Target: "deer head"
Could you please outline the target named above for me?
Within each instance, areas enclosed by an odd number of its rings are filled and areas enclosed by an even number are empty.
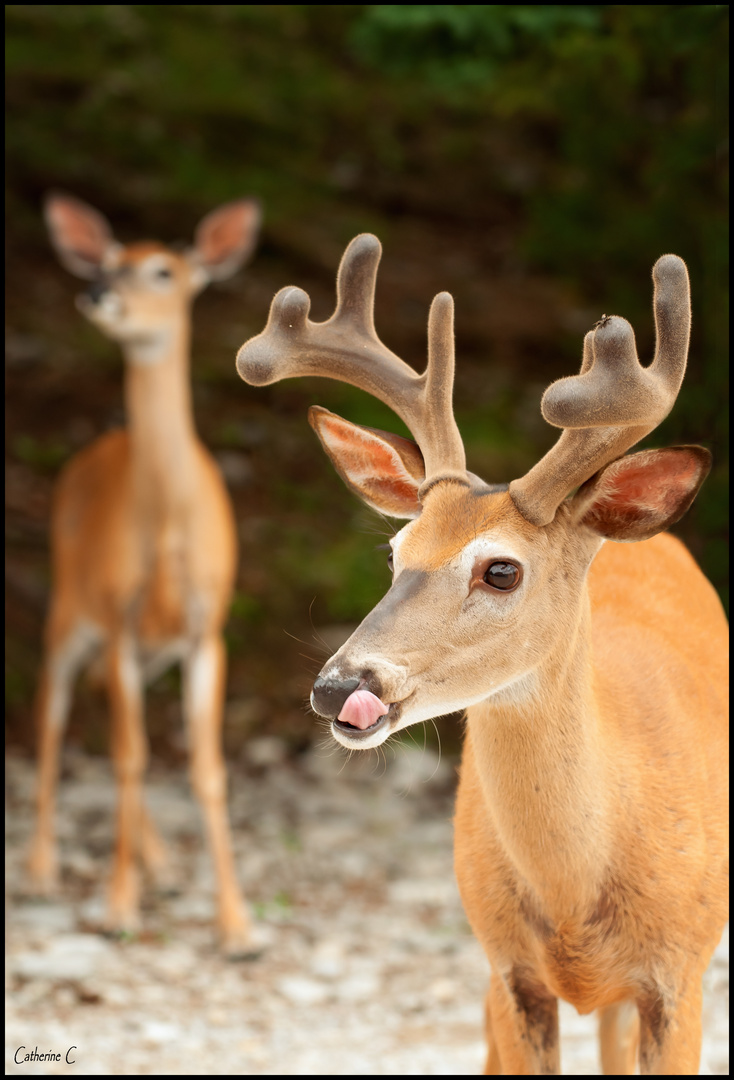
[[[334,466],[352,490],[381,513],[411,520],[392,540],[393,583],[387,594],[322,670],[310,696],[314,711],[331,720],[334,737],[350,749],[375,747],[400,728],[486,700],[518,700],[539,695],[557,660],[559,642],[572,640],[584,618],[586,571],[603,540],[645,540],[679,519],[691,503],[710,467],[710,454],[697,446],[620,456],[662,421],[674,404],[685,371],[690,325],[690,299],[686,265],[675,255],[662,256],[653,269],[657,348],[652,364],[644,369],[637,358],[632,327],[621,317],[604,318],[586,335],[580,374],[551,384],[540,405],[545,419],[564,430],[555,446],[523,477],[507,484],[488,484],[466,470],[465,452],[452,410],[454,359],[452,298],[445,292],[434,298],[428,321],[428,365],[420,376],[379,341],[373,323],[374,289],[381,248],[376,237],[363,233],[349,244],[338,271],[336,311],[324,324],[309,321],[309,297],[297,287],[284,288],[274,297],[266,330],[241,347],[236,361],[240,376],[254,386],[300,375],[318,375],[344,381],[368,391],[390,406],[408,426],[416,442],[349,422],[320,407],[311,408],[309,418]]]
[[[249,198],[223,205],[206,216],[197,227],[193,246],[181,253],[154,241],[122,245],[115,240],[107,219],[90,205],[68,195],[53,193],[45,199],[44,212],[51,239],[62,265],[76,276],[90,280],[93,284],[76,300],[80,311],[107,336],[123,343],[147,344],[161,339],[184,317],[194,296],[212,280],[223,280],[235,273],[252,252],[257,238],[260,216],[258,203]],[[151,354],[138,350],[137,356]]]

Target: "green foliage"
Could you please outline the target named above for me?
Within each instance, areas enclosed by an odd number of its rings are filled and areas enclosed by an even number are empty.
[[[372,5],[353,27],[351,36],[355,51],[367,61],[394,75],[420,75],[442,91],[460,100],[468,91],[492,84],[501,66],[528,48],[550,46],[562,36],[578,31],[598,31],[601,6],[572,5]]]
[[[6,663],[5,672],[5,707],[11,707],[23,704],[27,701],[32,691],[32,684],[20,664]]]
[[[685,523],[709,574],[722,589],[726,581],[727,335],[727,7],[716,5],[9,5],[6,10],[8,244],[11,259],[49,256],[38,204],[47,187],[64,187],[102,207],[126,237],[141,233],[174,237],[218,202],[250,192],[264,201],[265,229],[256,267],[265,284],[247,309],[257,325],[274,290],[291,279],[314,291],[314,318],[326,318],[335,265],[345,242],[362,229],[378,232],[396,267],[405,256],[405,275],[377,288],[379,332],[397,351],[423,334],[430,291],[450,286],[457,295],[459,354],[457,402],[470,457],[499,481],[505,464],[529,465],[549,437],[525,388],[569,372],[568,359],[578,357],[582,332],[604,311],[624,314],[636,327],[641,356],[653,355],[649,268],[661,253],[674,250],[687,260],[693,285],[694,320],[690,367],[679,402],[653,441],[701,438],[714,450],[715,470]],[[230,626],[237,649],[276,616],[283,627],[318,594],[330,619],[358,620],[385,588],[388,574],[372,538],[353,531],[351,498],[295,452],[261,454],[261,514],[275,523],[247,556],[267,568],[256,599],[236,596]],[[551,281],[565,300],[558,335],[542,347],[520,335],[534,310],[515,315],[504,342],[485,327],[492,308],[484,294],[487,281]],[[390,411],[366,394],[319,380],[313,398],[363,424],[405,432]],[[24,434],[11,445],[16,456],[39,470],[54,471],[65,453],[57,436]],[[220,445],[243,445],[236,408],[225,416],[230,384],[216,367],[205,386],[216,398]],[[291,389],[278,387],[269,396],[282,435]],[[45,315],[30,287],[24,328]],[[500,366],[501,394],[490,400],[488,368]]]
[[[32,113],[10,127],[8,149],[19,180],[41,174],[54,176],[58,184],[96,190],[108,197],[126,175],[126,196],[136,202],[215,203],[243,190],[265,196],[270,216],[285,212],[294,213],[303,184],[319,184],[320,167],[313,157],[314,144],[328,139],[331,116],[340,98],[347,109],[344,78],[333,64],[323,62],[323,49],[300,46],[322,14],[283,5],[275,9],[259,5],[187,5],[171,10],[159,5],[9,5],[6,53],[10,109],[27,107],[28,84],[33,84]],[[332,40],[347,16],[336,7],[316,39]]]
[[[360,621],[381,596],[390,583],[384,552],[375,551],[383,537],[362,532],[360,521],[343,521],[335,528],[324,528],[323,505],[310,518],[296,524],[284,521],[274,524],[272,531],[270,572],[272,587],[270,597],[271,614],[284,615],[294,607],[307,611],[315,598],[318,602],[317,610],[320,621]],[[293,515],[293,505],[284,508],[283,516]],[[326,524],[331,524],[335,519],[327,513]]]
[[[44,472],[56,473],[68,457],[70,452],[69,447],[63,443],[54,439],[41,441],[28,434],[24,434],[17,437],[13,442],[13,453],[17,459]]]
[[[255,916],[258,920],[270,920],[280,922],[290,921],[294,917],[293,902],[291,896],[284,891],[280,891],[267,901],[253,901],[252,905]]]
[[[254,597],[239,590],[235,590],[230,605],[230,617],[243,623],[254,625],[261,621],[264,613],[261,603]]]

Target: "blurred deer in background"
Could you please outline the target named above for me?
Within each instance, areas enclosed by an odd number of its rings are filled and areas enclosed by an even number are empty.
[[[446,292],[434,298],[428,325],[428,366],[421,376],[379,342],[373,324],[374,287],[381,246],[375,237],[363,234],[350,243],[338,273],[336,314],[322,324],[308,320],[309,296],[292,286],[276,294],[265,332],[242,346],[236,363],[243,379],[257,386],[298,375],[320,375],[352,383],[386,402],[406,423],[418,443],[348,422],[319,407],[311,408],[310,420],[341,477],[366,503],[386,515],[412,519],[392,540],[393,583],[386,596],[324,667],[310,696],[316,713],[331,720],[334,737],[348,749],[376,748],[398,729],[443,714],[466,708],[466,730],[455,823],[455,869],[468,917],[491,962],[492,974],[486,1005],[489,1074],[559,1073],[558,997],[585,1013],[599,1009],[603,1071],[632,1074],[638,1057],[642,1073],[695,1074],[700,1056],[702,978],[727,918],[728,826],[727,625],[718,597],[681,543],[663,531],[688,509],[711,466],[708,450],[691,445],[621,456],[662,421],[674,404],[686,367],[690,321],[689,281],[684,262],[673,254],[661,257],[653,269],[657,354],[647,369],[638,362],[632,328],[622,317],[603,318],[585,338],[581,374],[552,383],[541,401],[544,419],[564,429],[556,445],[521,480],[491,485],[466,471],[464,447],[453,415],[453,302]]]
[[[127,428],[104,434],[68,462],[56,489],[51,532],[53,584],[37,710],[39,729],[38,816],[29,865],[35,886],[47,891],[58,876],[53,824],[60,744],[75,676],[94,654],[104,649],[112,721],[111,748],[118,790],[117,837],[109,907],[111,929],[135,929],[139,922],[139,856],[155,878],[165,876],[167,857],[143,803],[141,783],[148,756],[143,710],[144,682],[178,660],[183,663],[184,701],[192,783],[204,815],[218,881],[219,927],[225,952],[235,955],[248,949],[251,931],[235,877],[226,804],[226,775],[220,744],[226,661],[222,633],[236,572],[236,532],[232,506],[216,462],[197,437],[192,410],[189,365],[192,301],[208,281],[229,278],[253,251],[259,226],[259,205],[248,198],[222,206],[205,217],[197,228],[194,246],[182,254],[154,242],[117,244],[106,219],[91,207],[67,195],[53,194],[46,199],[45,214],[52,241],[63,266],[93,283],[78,299],[79,310],[107,336],[119,342],[124,354]]]

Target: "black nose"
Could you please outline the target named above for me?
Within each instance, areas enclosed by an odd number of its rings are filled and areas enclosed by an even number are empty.
[[[361,679],[355,678],[344,680],[324,679],[319,677],[314,683],[311,698],[312,705],[315,711],[325,718],[336,719],[341,711],[346,700],[358,687]]]
[[[86,291],[86,295],[96,304],[108,289],[110,285],[104,279],[98,278],[92,282]]]

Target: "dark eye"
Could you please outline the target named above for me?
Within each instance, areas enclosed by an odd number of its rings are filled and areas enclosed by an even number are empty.
[[[521,576],[519,568],[514,564],[502,561],[491,563],[485,572],[483,580],[493,588],[502,591],[510,591],[516,587],[519,583]]]
[[[155,273],[155,276],[160,279],[170,279],[172,275],[171,269],[164,267],[158,268]]]
[[[377,545],[377,550],[382,550],[387,551],[387,560],[388,566],[391,572],[393,572],[393,552],[388,543]]]

